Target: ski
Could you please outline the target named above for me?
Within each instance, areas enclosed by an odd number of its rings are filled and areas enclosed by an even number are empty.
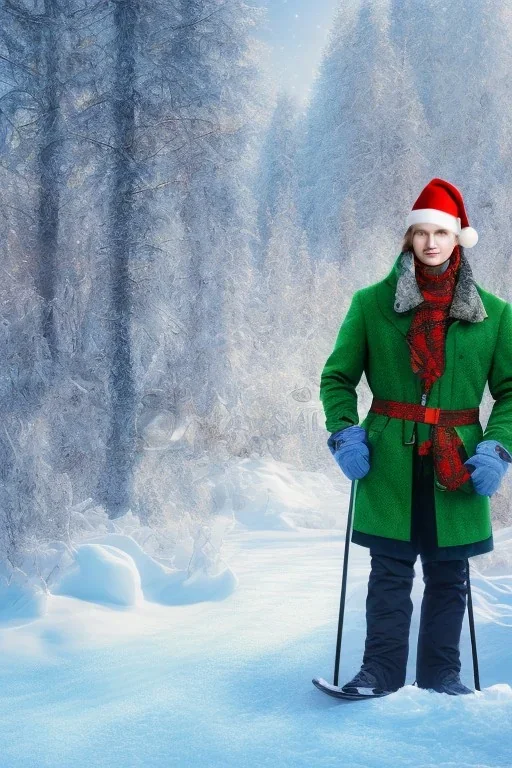
[[[352,692],[344,691],[342,687],[332,685],[322,678],[313,678],[312,681],[316,688],[325,693],[336,698],[346,700],[357,700],[378,698],[383,696],[390,695],[394,691],[384,691],[379,689],[361,688]]]

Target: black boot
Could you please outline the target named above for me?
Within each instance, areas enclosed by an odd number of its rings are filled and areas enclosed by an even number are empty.
[[[393,691],[397,690],[405,684],[407,662],[409,649],[409,635],[413,604],[410,596],[414,577],[414,562],[407,561],[381,555],[372,554],[371,561],[372,565],[369,579],[366,609],[367,634],[361,672],[366,671],[375,677],[377,686],[384,690]]]
[[[459,646],[466,605],[467,589],[467,560],[453,560],[451,561],[432,561],[423,563],[425,589],[422,601],[417,651],[416,680],[418,686],[454,695],[473,692],[460,683],[459,676],[461,668]]]
[[[465,686],[460,680],[458,673],[454,671],[451,671],[444,676],[439,685],[433,688],[435,691],[452,695],[470,694],[475,692],[473,690]]]
[[[361,670],[348,682],[342,686],[342,690],[346,693],[355,694],[361,694],[366,695],[382,693],[386,690],[379,681],[376,675],[361,667]]]

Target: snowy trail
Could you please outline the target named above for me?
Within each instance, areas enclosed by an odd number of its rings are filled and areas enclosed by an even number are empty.
[[[201,766],[229,768],[233,766],[347,766],[352,768],[380,766],[512,767],[512,663],[509,650],[512,633],[512,595],[510,574],[500,573],[472,575],[481,684],[489,689],[475,696],[448,697],[408,686],[387,698],[368,702],[340,703],[316,691],[310,680],[316,675],[332,680],[344,534],[337,531],[295,531],[237,531],[226,541],[225,558],[239,578],[239,586],[229,598],[219,602],[170,607],[146,603],[136,609],[117,609],[53,595],[48,615],[28,625],[0,631],[0,719],[1,768],[116,766]],[[340,677],[345,679],[359,668],[364,638],[364,603],[369,566],[368,551],[352,544]],[[419,561],[413,592],[414,607],[407,683],[414,681],[415,642],[422,586]],[[472,685],[471,650],[466,619],[461,646],[464,683]]]

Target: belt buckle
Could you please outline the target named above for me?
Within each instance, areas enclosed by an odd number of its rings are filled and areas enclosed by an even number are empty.
[[[433,407],[425,406],[424,422],[430,424],[437,424],[439,421],[440,413],[441,409],[437,407]]]

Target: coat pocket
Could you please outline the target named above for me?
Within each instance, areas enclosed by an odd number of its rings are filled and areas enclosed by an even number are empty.
[[[483,431],[479,422],[475,424],[455,426],[454,428],[462,442],[468,459],[475,454],[477,444],[483,439]]]
[[[374,444],[390,421],[390,416],[383,414],[379,414],[371,411],[365,420],[366,424],[363,422],[362,426],[366,427],[369,439]]]
[[[375,452],[379,450],[377,445],[386,427],[389,423],[391,417],[384,414],[380,414],[370,411],[361,425],[367,430],[367,442],[369,447],[370,461],[370,474],[374,474],[374,468]]]

